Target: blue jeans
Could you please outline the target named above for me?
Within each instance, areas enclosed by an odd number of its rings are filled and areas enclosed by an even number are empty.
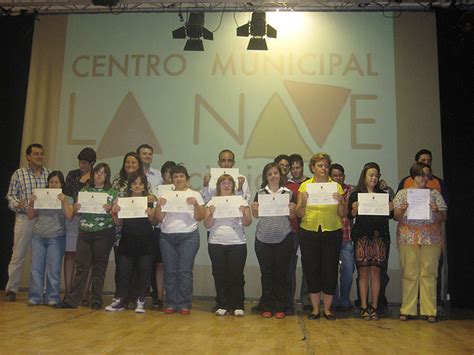
[[[352,285],[353,277],[353,273],[355,268],[354,261],[354,250],[352,241],[343,241],[340,254],[340,271],[339,280],[333,300],[333,307],[349,307],[352,305],[350,299],[350,294]]]
[[[166,308],[183,309],[191,309],[192,304],[193,286],[193,272],[194,260],[200,245],[200,238],[198,230],[188,233],[161,233],[160,238],[160,247],[163,261],[164,271],[165,302]]]
[[[33,235],[31,246],[32,252],[30,281],[29,292],[29,300],[37,304],[42,304],[44,291],[46,285],[46,290],[44,303],[60,302],[61,270],[62,260],[65,250],[65,236],[61,236],[50,238],[44,238]]]

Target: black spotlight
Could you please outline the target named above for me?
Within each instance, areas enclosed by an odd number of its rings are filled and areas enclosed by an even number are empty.
[[[112,7],[117,5],[118,1],[119,0],[92,0],[93,5],[97,6],[101,6]]]
[[[253,11],[250,22],[237,28],[237,36],[247,37],[250,35],[252,36],[247,47],[247,50],[268,50],[265,37],[273,38],[277,38],[277,31],[273,27],[266,23],[266,16],[265,12],[261,11]]]
[[[204,27],[204,12],[191,12],[185,26],[179,28],[173,31],[172,35],[174,39],[181,39],[188,38],[185,45],[184,50],[187,51],[204,51],[204,48],[202,38],[209,40],[213,40],[213,33]]]

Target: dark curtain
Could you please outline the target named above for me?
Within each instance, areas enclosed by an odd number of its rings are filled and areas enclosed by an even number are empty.
[[[11,175],[18,167],[20,152],[28,79],[32,43],[34,24],[35,19],[31,16],[0,16],[0,108],[0,125],[2,152],[1,160],[2,164],[0,171],[0,227],[0,288],[4,290],[8,277],[8,265],[11,255],[13,240],[14,213],[9,211],[5,197],[7,192]]]
[[[474,13],[454,8],[437,10],[438,59],[439,64],[440,98],[442,133],[444,176],[448,186],[450,197],[447,225],[448,273],[448,289],[451,299],[451,305],[455,307],[465,307],[474,308],[474,235],[470,221],[474,221],[474,189],[470,186],[474,179],[474,131],[473,127],[474,115],[474,45],[473,41]]]

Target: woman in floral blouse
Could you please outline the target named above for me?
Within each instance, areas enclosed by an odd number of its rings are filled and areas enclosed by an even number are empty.
[[[398,191],[394,201],[394,218],[399,221],[397,229],[397,236],[402,274],[402,305],[400,311],[400,320],[405,321],[417,315],[417,306],[418,292],[420,296],[420,314],[426,317],[427,322],[437,323],[436,290],[436,284],[439,259],[443,243],[442,230],[442,223],[446,218],[447,206],[441,194],[435,190],[430,190],[430,210],[429,219],[409,219],[407,211],[409,207],[408,200],[409,189],[427,189],[426,184],[429,176],[423,171],[427,164],[415,163],[410,170],[410,175],[414,182],[412,187]]]

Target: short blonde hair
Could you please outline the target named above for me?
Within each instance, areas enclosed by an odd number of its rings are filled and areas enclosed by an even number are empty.
[[[324,152],[320,152],[313,155],[310,160],[309,166],[312,167],[318,161],[323,160],[327,160],[329,165],[330,163],[331,165],[332,161],[330,155]]]

